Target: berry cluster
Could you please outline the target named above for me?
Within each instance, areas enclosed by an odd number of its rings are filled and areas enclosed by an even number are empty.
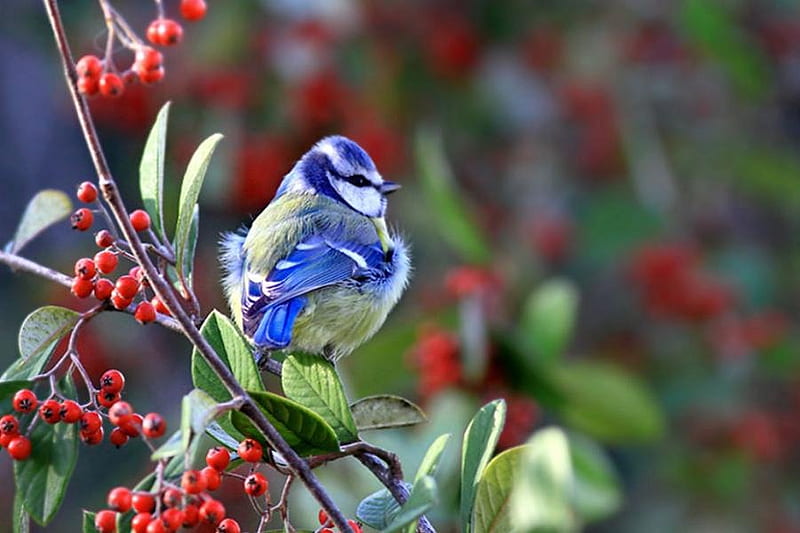
[[[108,56],[102,60],[94,55],[83,56],[75,65],[78,78],[77,82],[78,90],[87,96],[119,97],[124,91],[125,85],[138,81],[149,85],[157,82],[164,78],[163,56],[159,51],[145,44],[131,29],[117,12],[113,11],[108,14],[123,33],[109,33],[109,39],[116,38],[127,48],[133,51],[135,55],[131,67],[121,73],[117,71],[112,58]],[[150,23],[146,31],[147,40],[157,46],[174,46],[182,40],[183,32],[182,24],[161,14]],[[205,0],[181,0],[180,11],[183,18],[189,21],[196,21],[204,18],[207,8]]]
[[[321,527],[315,533],[334,533],[335,529],[332,521],[324,509],[320,509],[318,513],[318,521]],[[362,529],[360,524],[353,520],[348,520],[348,525],[350,526],[354,533],[362,533]]]
[[[213,447],[206,453],[206,466],[201,470],[187,470],[173,483],[165,481],[158,492],[134,491],[124,487],[116,487],[109,492],[107,498],[108,509],[100,511],[95,515],[95,527],[99,533],[115,533],[118,513],[135,512],[130,524],[133,533],[160,533],[173,532],[181,528],[191,528],[206,524],[216,526],[217,533],[239,533],[241,529],[237,521],[226,517],[226,511],[223,504],[207,494],[218,489],[231,459],[230,451],[222,447]],[[268,481],[259,472],[253,472],[244,480],[244,489],[250,496],[262,496],[268,491]]]
[[[131,305],[138,294],[142,292],[146,284],[146,280],[140,267],[134,266],[127,274],[120,276],[115,282],[100,276],[110,274],[118,268],[120,251],[116,246],[116,240],[110,232],[104,229],[95,234],[95,241],[98,247],[103,248],[92,258],[80,258],[75,264],[71,291],[77,298],[87,298],[93,294],[100,301],[110,300],[113,307],[119,310],[125,309]],[[145,299],[139,302],[134,313],[135,318],[143,324],[156,320],[156,313],[169,314],[168,310],[156,296],[149,300]],[[72,228],[84,231],[88,230],[93,224],[93,210],[86,208],[80,208],[71,216]],[[83,182],[77,189],[77,198],[84,203],[94,203],[98,200],[97,188],[91,182]],[[146,231],[150,226],[150,218],[147,212],[140,209],[129,214],[131,223],[136,231]]]

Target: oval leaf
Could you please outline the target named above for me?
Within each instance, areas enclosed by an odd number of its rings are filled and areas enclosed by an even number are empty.
[[[568,442],[564,432],[557,428],[547,428],[536,432],[526,445],[518,448],[521,452],[521,459],[516,455],[509,454],[504,462],[500,461],[487,467],[485,474],[487,487],[479,486],[476,501],[476,531],[509,531],[504,525],[513,525],[514,531],[532,531],[537,530],[571,531],[577,528],[571,502],[573,483],[573,473]],[[500,493],[504,501],[503,505],[498,504]],[[513,488],[509,499],[506,503],[509,488]],[[493,527],[483,527],[491,523]]]
[[[434,506],[437,502],[437,488],[435,480],[429,476],[424,476],[414,484],[407,501],[402,505],[390,524],[383,529],[381,533],[390,533],[401,529],[415,521]]]
[[[181,432],[183,439],[183,450],[187,449],[192,437],[203,433],[207,427],[212,421],[217,412],[216,407],[218,403],[206,393],[199,389],[194,389],[189,394],[184,396],[182,401]]]
[[[444,153],[441,136],[429,130],[422,130],[417,134],[415,146],[418,174],[425,194],[422,196],[430,202],[430,210],[437,218],[436,228],[442,232],[442,237],[469,262],[480,263],[487,262],[490,258],[489,248],[475,221],[471,211],[466,208],[460,195],[450,167]]]
[[[285,395],[320,415],[334,430],[340,443],[348,443],[358,440],[356,425],[347,402],[343,387],[336,371],[331,363],[318,356],[306,354],[296,354],[287,357],[283,364],[282,373],[282,385]]]
[[[78,449],[77,429],[75,424],[57,424],[52,426],[47,424],[37,424],[30,436],[33,451],[27,461],[14,461],[14,475],[17,492],[21,495],[24,507],[33,519],[42,526],[46,526],[55,515],[61,504],[77,461]],[[68,382],[64,382],[61,389],[69,397],[75,397],[74,387]]]
[[[388,526],[394,519],[400,510],[400,506],[391,493],[386,489],[381,489],[363,499],[358,505],[355,512],[358,519],[370,527],[377,530],[381,530]],[[406,484],[406,488],[410,492],[411,488],[411,484]]]
[[[25,318],[20,329],[18,341],[21,357],[0,377],[0,381],[28,379],[39,374],[46,365],[59,340],[69,333],[79,319],[79,314],[74,311],[56,306],[46,306],[35,310]]]
[[[152,127],[148,136],[140,163],[139,172],[139,184],[144,208],[150,215],[155,232],[166,239],[163,212],[163,190],[165,150],[167,126],[170,102],[166,102],[161,108]]]
[[[552,362],[560,358],[572,335],[577,308],[578,298],[577,290],[571,282],[564,280],[551,280],[542,285],[528,298],[523,311],[520,336],[526,350],[532,351],[535,355],[537,360],[547,363]]]
[[[91,511],[83,510],[82,521],[82,529],[83,533],[96,533],[95,522],[96,513]]]
[[[562,401],[558,409],[564,420],[574,427],[594,437],[606,442],[642,442],[655,440],[664,432],[664,422],[662,414],[655,400],[642,382],[635,377],[611,365],[597,363],[581,362],[552,368],[550,375],[555,386],[560,390]]]
[[[36,194],[27,205],[16,231],[12,242],[8,248],[11,253],[17,253],[29,242],[48,227],[68,217],[72,211],[72,203],[70,197],[62,191],[47,189]]]
[[[184,270],[185,258],[187,254],[192,222],[201,187],[212,155],[216,146],[223,136],[219,134],[214,134],[202,142],[193,155],[187,167],[182,183],[179,202],[174,242],[176,254],[176,267],[182,276],[187,275]]]
[[[418,468],[415,478],[415,482],[427,475],[434,475],[438,466],[442,454],[450,438],[451,434],[443,434],[438,437],[429,447]]]
[[[476,489],[482,473],[493,453],[505,420],[506,408],[505,400],[497,399],[483,406],[473,418],[466,429],[463,440],[461,471],[461,492],[460,513],[462,525],[469,531],[473,513],[472,512]]]
[[[376,395],[360,399],[350,406],[358,430],[370,430],[403,427],[427,422],[427,418],[421,409],[416,404],[402,397],[393,395]]]
[[[29,514],[25,511],[20,493],[16,493],[14,496],[12,524],[12,529],[13,533],[30,533],[30,519]]]
[[[299,455],[305,456],[326,453],[339,450],[339,445],[334,430],[318,414],[291,400],[265,391],[248,391],[261,410],[287,442]],[[264,444],[268,444],[263,435],[243,413],[234,410],[231,415],[233,426],[246,436],[257,439]]]
[[[619,508],[622,502],[619,480],[609,459],[600,446],[588,438],[575,434],[569,434],[569,441],[570,454],[574,476],[573,490],[571,496],[572,505],[576,513],[586,522],[604,519],[615,513]]]

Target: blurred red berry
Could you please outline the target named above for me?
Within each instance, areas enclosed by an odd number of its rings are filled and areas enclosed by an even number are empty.
[[[95,528],[98,533],[116,533],[116,524],[117,514],[112,510],[101,510],[95,514]]]
[[[104,435],[104,429],[101,427],[95,431],[91,432],[85,431],[80,431],[79,434],[81,441],[90,446],[99,444],[102,442]]]
[[[15,393],[12,402],[14,410],[21,413],[29,413],[35,410],[38,405],[38,400],[34,392],[28,389],[21,389]]]
[[[87,208],[81,208],[72,213],[70,220],[72,228],[81,231],[86,231],[92,226],[94,217],[93,212]]]
[[[102,75],[99,80],[99,91],[102,96],[115,98],[120,96],[124,91],[124,84],[119,75],[115,73],[107,72]]]
[[[191,21],[197,21],[202,19],[206,15],[207,8],[205,0],[181,0],[180,9],[181,16],[185,19]]]
[[[83,408],[78,403],[73,400],[67,399],[60,404],[59,416],[62,422],[70,424],[77,423],[81,418],[83,414]]]
[[[19,434],[19,422],[17,418],[13,415],[5,415],[0,418],[0,433],[5,434]]]
[[[134,211],[129,215],[130,221],[134,229],[138,232],[147,230],[150,226],[151,222],[149,214],[143,210],[139,209]]]
[[[125,378],[123,373],[116,369],[110,369],[104,372],[99,381],[100,387],[103,391],[113,393],[120,392],[125,387]]]
[[[79,277],[75,277],[72,282],[71,289],[72,294],[79,298],[86,298],[90,296],[94,288],[94,283],[90,280],[86,280]]]
[[[133,413],[131,414],[120,417],[118,428],[129,437],[134,438],[139,436],[142,430],[143,416],[138,413]]]
[[[187,494],[198,494],[206,490],[206,484],[204,476],[197,470],[188,470],[183,473],[181,480],[181,486]]]
[[[216,533],[240,533],[241,531],[240,526],[236,520],[230,518],[226,518],[220,522],[217,528]]]
[[[146,324],[155,321],[156,317],[156,312],[154,306],[148,301],[141,301],[137,306],[135,311],[134,316],[137,321],[142,324]]]
[[[99,79],[103,69],[103,63],[99,58],[93,55],[87,55],[80,58],[76,64],[76,70],[79,77]]]
[[[88,433],[92,433],[96,431],[102,427],[102,419],[98,412],[92,411],[88,411],[84,412],[79,421],[79,427],[80,431]]]
[[[32,446],[31,442],[27,437],[19,435],[10,440],[6,447],[7,452],[12,459],[20,461],[28,458],[32,451]]]
[[[491,289],[498,285],[495,277],[490,271],[485,268],[472,266],[463,266],[450,270],[447,274],[445,280],[445,286],[447,291],[452,295],[458,298],[462,298]]]
[[[219,471],[224,471],[230,463],[230,453],[226,448],[219,446],[208,449],[205,460],[207,465]]]
[[[255,472],[246,477],[243,484],[245,492],[249,495],[255,497],[263,495],[268,489],[269,485],[267,479],[259,472]]]
[[[183,520],[183,511],[177,507],[172,507],[161,512],[161,520],[167,531],[176,531],[182,526]]]
[[[224,507],[220,501],[209,499],[202,504],[199,510],[200,520],[203,522],[209,523],[217,526],[225,517],[226,512]]]
[[[241,459],[246,462],[256,463],[262,460],[263,452],[262,445],[257,441],[251,438],[245,438],[239,445],[237,451]]]
[[[183,509],[183,520],[182,527],[187,528],[193,528],[198,524],[200,520],[199,513],[199,509],[198,505],[191,504],[187,504]]]
[[[124,513],[131,509],[132,505],[132,494],[129,488],[123,487],[117,487],[110,490],[107,496],[107,505],[113,510]]]
[[[102,406],[107,408],[111,408],[114,404],[120,401],[121,396],[119,392],[113,393],[106,391],[101,390],[97,394],[96,399],[98,403]]]
[[[95,281],[94,286],[94,294],[95,298],[102,301],[106,300],[110,298],[114,289],[114,283],[108,279],[104,278],[100,278]]]
[[[458,341],[455,335],[449,332],[434,328],[425,328],[421,334],[416,344],[412,349],[413,363],[417,367],[419,375],[419,390],[422,397],[428,398],[445,389],[460,384],[462,379],[462,371]]]
[[[96,187],[92,182],[85,181],[80,184],[77,190],[76,197],[77,195],[78,200],[84,203],[91,203],[97,200],[98,192]]]
[[[148,40],[154,44],[165,46],[169,46],[177,44],[181,41],[183,34],[182,26],[177,22],[171,19],[155,19],[148,27],[146,33]]]
[[[96,245],[100,248],[106,248],[112,245],[114,241],[112,234],[106,229],[100,231],[95,234],[95,241]]]
[[[108,412],[109,419],[112,424],[116,426],[119,426],[120,421],[123,416],[128,416],[134,412],[133,408],[128,402],[122,401],[115,402],[109,409]]]
[[[157,438],[163,436],[166,430],[166,423],[159,413],[149,413],[143,418],[142,431],[145,436],[149,438]]]
[[[134,492],[132,498],[132,508],[138,513],[151,513],[155,511],[155,499],[152,494],[144,492]]]
[[[115,290],[122,298],[131,299],[135,297],[139,290],[140,285],[138,280],[136,280],[133,276],[127,275],[123,275],[118,278],[115,284]]]
[[[93,260],[88,258],[81,258],[75,263],[74,270],[76,276],[84,280],[90,280],[95,277],[96,271],[96,266]]]
[[[109,436],[109,440],[111,444],[118,448],[122,447],[127,443],[130,438],[121,428],[117,427],[112,430]]]
[[[44,401],[39,408],[39,415],[42,420],[49,424],[54,424],[60,421],[60,403],[54,399],[49,399]]]
[[[104,274],[108,274],[114,271],[118,264],[118,255],[114,252],[110,250],[103,250],[94,255],[94,264],[99,271]]]
[[[134,533],[147,533],[147,528],[152,519],[152,515],[148,512],[140,512],[135,514],[131,521],[131,528]]]
[[[99,81],[97,78],[89,77],[82,77],[78,79],[77,84],[78,91],[82,94],[89,97],[94,96],[99,93]]]
[[[206,466],[200,471],[205,481],[207,491],[213,491],[217,489],[220,485],[222,480],[222,476],[220,471],[210,466]]]

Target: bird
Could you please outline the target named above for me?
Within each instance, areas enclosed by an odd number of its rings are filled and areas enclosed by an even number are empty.
[[[385,220],[387,196],[400,188],[399,184],[383,179],[367,152],[355,142],[343,136],[333,135],[322,139],[303,155],[283,178],[272,200],[255,219],[249,229],[230,232],[223,235],[220,242],[220,257],[223,273],[223,288],[235,322],[260,354],[259,364],[276,350],[298,351],[319,355],[334,363],[352,352],[377,332],[407,287],[411,270],[409,249],[400,235],[389,229]]]

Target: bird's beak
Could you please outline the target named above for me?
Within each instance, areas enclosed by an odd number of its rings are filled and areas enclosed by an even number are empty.
[[[379,186],[379,190],[381,194],[386,195],[396,191],[401,188],[401,185],[395,182],[389,181],[385,181]]]
[[[389,252],[393,248],[393,244],[389,235],[388,229],[384,217],[375,217],[370,219],[374,225],[380,241],[382,249],[385,254]]]

